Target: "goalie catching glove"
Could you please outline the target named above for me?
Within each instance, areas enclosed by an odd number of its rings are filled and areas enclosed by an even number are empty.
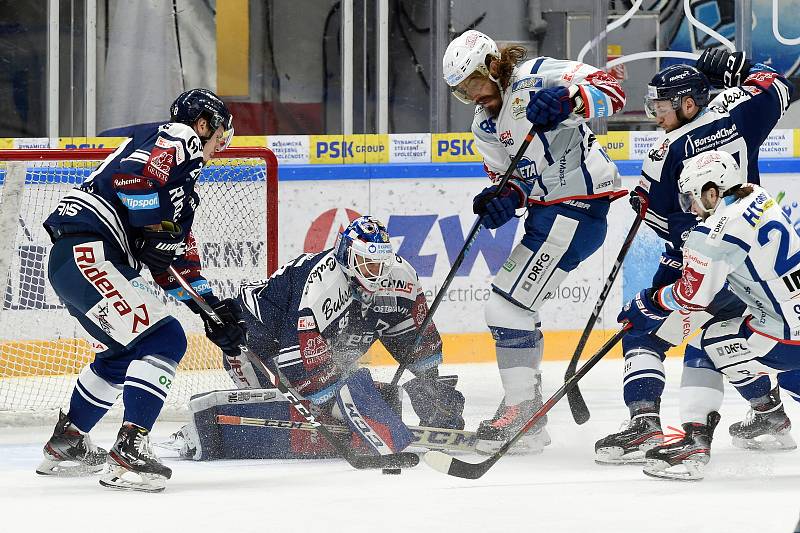
[[[176,257],[183,254],[184,240],[181,227],[177,224],[163,220],[160,229],[142,228],[141,237],[136,240],[135,247],[133,254],[137,260],[147,265],[152,275],[160,274],[166,271]]]

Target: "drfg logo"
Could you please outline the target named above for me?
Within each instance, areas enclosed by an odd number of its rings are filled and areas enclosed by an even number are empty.
[[[716,349],[718,356],[722,357],[729,356],[727,357],[740,356],[750,352],[748,347],[740,341],[734,341],[734,342],[716,347]]]

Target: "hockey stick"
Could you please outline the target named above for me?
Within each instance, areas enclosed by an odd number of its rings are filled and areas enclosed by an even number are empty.
[[[418,426],[407,426],[414,436],[413,445],[431,449],[455,450],[464,451],[474,451],[476,442],[476,433],[469,431]],[[244,425],[276,429],[299,430],[317,430],[314,426],[306,422],[276,419],[266,419],[225,415],[216,415],[216,423],[222,425]],[[351,432],[346,426],[340,425],[325,425],[333,433],[350,436]]]
[[[643,219],[637,215],[630,229],[614,263],[608,278],[600,294],[581,336],[565,373],[565,381],[569,380],[575,373],[578,362],[601,311],[635,237],[639,229]],[[567,393],[567,399],[575,422],[580,425],[589,420],[590,412],[579,388],[576,386]]]
[[[467,236],[464,244],[429,308],[427,315],[420,326],[410,352],[416,351],[426,330],[430,324],[433,316],[441,302],[456,274],[465,259],[466,255],[474,244],[482,227],[482,217],[479,216]],[[522,157],[538,131],[537,126],[533,125],[525,137],[502,178],[497,184],[497,188],[494,194],[487,199],[487,203],[497,197],[508,182]],[[396,386],[407,366],[401,363],[392,379],[391,385]]]
[[[628,333],[630,326],[626,325],[602,346],[599,351],[586,361],[576,373],[556,391],[513,437],[506,442],[494,453],[484,461],[477,463],[471,463],[460,460],[448,454],[435,450],[427,452],[423,457],[424,461],[435,470],[453,476],[468,479],[477,479],[483,475],[534,425],[570,390],[574,388],[580,379]]]
[[[287,399],[295,410],[304,418],[306,422],[313,425],[345,460],[352,466],[357,469],[390,468],[409,468],[415,466],[419,463],[419,458],[415,453],[405,452],[375,456],[358,454],[341,442],[324,425],[317,421],[313,415],[300,401],[301,396],[286,384],[285,379],[278,371],[272,372],[257,355],[249,350],[245,344],[239,347],[253,365],[257,367],[263,374],[271,379],[280,393]],[[167,270],[196,303],[204,314],[217,325],[224,325],[223,321],[210,306],[176,270],[171,264]]]

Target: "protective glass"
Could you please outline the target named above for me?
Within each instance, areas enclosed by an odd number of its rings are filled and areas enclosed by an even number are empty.
[[[695,201],[694,195],[691,191],[687,191],[679,194],[679,204],[683,212],[692,213],[692,207]]]
[[[656,117],[665,115],[672,111],[677,110],[680,106],[680,97],[676,97],[672,99],[655,99],[646,97],[644,103],[645,110],[648,117],[652,119],[656,118]]]
[[[451,93],[461,102],[468,105],[473,105],[475,104],[474,100],[479,94],[485,82],[488,81],[488,77],[481,74],[475,74],[471,75],[456,86],[451,87]]]
[[[234,136],[234,132],[232,116],[231,117],[230,124],[229,128],[224,129],[222,136],[220,146],[216,151],[220,152],[226,149],[231,143]]]

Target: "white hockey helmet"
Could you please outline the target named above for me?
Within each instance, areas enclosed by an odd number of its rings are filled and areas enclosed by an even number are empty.
[[[485,34],[476,30],[468,30],[453,40],[448,46],[443,57],[443,75],[446,82],[451,88],[452,94],[461,101],[467,104],[474,104],[468,97],[461,84],[476,72],[498,83],[496,79],[490,75],[486,62],[487,56],[500,60],[500,53],[495,42]]]
[[[740,171],[739,166],[733,156],[727,152],[712,150],[697,155],[684,162],[684,168],[678,180],[680,206],[684,212],[691,212],[692,205],[696,199],[698,204],[709,216],[713,213],[717,206],[709,209],[702,204],[701,197],[702,192],[708,189],[707,185],[711,184],[715,185],[721,198],[726,191],[738,185],[743,185],[747,182],[745,173]]]

